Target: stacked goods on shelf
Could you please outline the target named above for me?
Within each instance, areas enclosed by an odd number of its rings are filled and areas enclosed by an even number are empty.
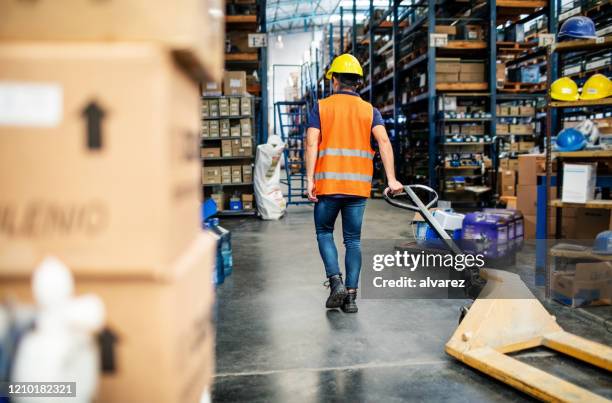
[[[498,150],[500,157],[516,157],[518,154],[527,153],[536,146],[535,138],[536,128],[536,124],[534,121],[536,117],[536,110],[531,101],[514,101],[511,103],[498,104],[496,108],[496,115],[497,119],[496,130],[496,134],[500,140],[500,146]]]
[[[222,82],[211,84],[213,91],[207,91],[208,83],[202,83],[202,115],[201,149],[203,198],[214,199],[219,215],[252,215],[256,213],[253,201],[253,192],[252,169],[254,161],[254,152],[257,145],[258,127],[259,123],[256,119],[262,112],[258,96],[262,93],[260,64],[263,54],[265,35],[259,34],[261,8],[260,3],[253,0],[234,0],[226,2],[225,71]]]
[[[202,124],[200,156],[203,162],[202,173],[202,183],[204,190],[204,197],[213,199],[217,205],[217,210],[222,214],[227,211],[248,213],[254,212],[252,200],[253,192],[252,174],[255,144],[254,139],[254,115],[255,107],[253,97],[246,92],[246,73],[242,71],[227,71],[224,77],[222,89],[224,95],[211,95],[209,90],[202,98]],[[243,203],[243,198],[251,202]]]
[[[0,122],[0,167],[12,175],[1,175],[0,216],[0,298],[32,299],[30,277],[35,266],[47,255],[56,256],[74,272],[77,293],[91,292],[100,296],[106,308],[105,357],[97,401],[198,402],[204,389],[211,387],[214,363],[213,294],[211,279],[215,246],[214,239],[200,231],[199,179],[200,165],[195,146],[200,128],[198,83],[192,77],[221,77],[220,69],[200,70],[207,64],[215,65],[215,37],[185,24],[194,18],[201,29],[203,16],[195,2],[181,1],[169,7],[140,7],[139,1],[97,4],[68,1],[60,4],[43,2],[32,4],[4,3],[0,8],[11,16],[0,29],[1,39],[21,39],[17,41],[4,40],[0,47],[0,98],[4,99]],[[165,24],[141,24],[144,13]],[[92,18],[62,18],[77,11]],[[170,38],[182,38],[182,42],[159,42]],[[155,366],[150,365],[152,351],[155,355]],[[125,18],[125,24],[117,24],[117,18]],[[206,48],[206,58],[197,50]]]

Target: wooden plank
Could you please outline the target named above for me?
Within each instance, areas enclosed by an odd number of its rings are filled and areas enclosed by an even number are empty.
[[[608,400],[591,392],[522,362],[496,351],[488,346],[464,352],[462,361],[475,368],[536,398],[547,401],[574,402],[609,402]]]
[[[257,62],[258,60],[258,54],[256,53],[226,53],[225,56],[225,60],[228,61],[240,61]]]
[[[590,151],[583,151],[561,152],[554,152],[552,157],[571,158],[612,158],[612,150],[594,150]]]
[[[471,40],[449,40],[446,46],[440,47],[443,49],[487,49],[487,44],[485,41]]]
[[[485,82],[479,83],[462,83],[436,83],[436,90],[441,91],[472,91],[487,90],[489,85]]]
[[[546,7],[548,1],[532,0],[497,0],[496,3],[497,7],[506,8],[539,8]]]
[[[579,259],[601,261],[612,261],[612,255],[601,255],[593,253],[591,248],[587,248],[587,249],[583,251],[575,250],[571,250],[553,247],[548,254],[551,256],[569,259]]]
[[[612,348],[577,336],[564,331],[545,335],[543,338],[543,345],[550,348],[573,357],[604,369],[608,371],[612,371]]]
[[[612,200],[593,200],[586,203],[572,203],[564,202],[560,199],[556,199],[550,201],[550,206],[555,207],[573,207],[577,208],[600,209],[612,209]]]
[[[612,37],[604,37],[602,38],[582,40],[577,40],[564,42],[560,42],[555,44],[553,50],[559,53],[564,52],[568,52],[585,50],[589,50],[599,48],[612,48]]]
[[[227,15],[226,18],[226,23],[231,24],[252,24],[257,23],[257,15]]]
[[[552,108],[578,107],[601,106],[612,106],[612,98],[603,98],[605,99],[593,100],[589,100],[567,101],[556,101],[550,102],[548,106]]]

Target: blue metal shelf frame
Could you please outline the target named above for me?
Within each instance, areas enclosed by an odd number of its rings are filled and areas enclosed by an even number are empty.
[[[307,189],[305,158],[305,144],[307,104],[305,101],[284,101],[275,103],[276,120],[278,121],[281,137],[286,145],[284,152],[284,158],[286,175],[286,179],[280,181],[288,186],[288,190],[286,196],[288,205],[310,204],[311,202],[305,197]],[[298,160],[291,161],[291,152],[297,153]],[[299,172],[292,172],[292,165],[299,165]]]

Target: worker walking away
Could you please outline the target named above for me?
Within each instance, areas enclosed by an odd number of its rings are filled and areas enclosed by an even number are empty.
[[[370,195],[373,170],[374,151],[371,146],[371,134],[377,140],[389,187],[394,194],[403,190],[402,184],[397,181],[395,176],[393,151],[380,112],[355,92],[363,76],[362,67],[356,58],[349,54],[343,54],[334,59],[325,77],[332,80],[333,94],[317,103],[310,113],[307,134],[307,182],[308,200],[315,202],[314,217],[318,246],[324,264],[330,292],[326,304],[326,308],[339,308],[348,313],[355,313],[358,309],[355,301],[361,267],[361,228],[367,199]],[[346,251],[345,261],[346,285],[344,285],[338,262],[338,254],[333,237],[334,224],[339,213],[342,217],[343,238]]]

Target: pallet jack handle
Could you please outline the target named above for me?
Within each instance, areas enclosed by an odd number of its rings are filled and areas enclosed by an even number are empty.
[[[454,254],[462,254],[463,252],[447,233],[433,216],[429,210],[433,206],[438,202],[438,193],[433,189],[424,185],[415,184],[404,186],[404,192],[396,194],[391,194],[389,188],[386,188],[383,193],[384,199],[390,204],[397,207],[417,212],[419,212],[423,218],[432,228]],[[422,189],[435,196],[426,206],[413,189]],[[406,194],[412,202],[401,201],[395,198]]]

